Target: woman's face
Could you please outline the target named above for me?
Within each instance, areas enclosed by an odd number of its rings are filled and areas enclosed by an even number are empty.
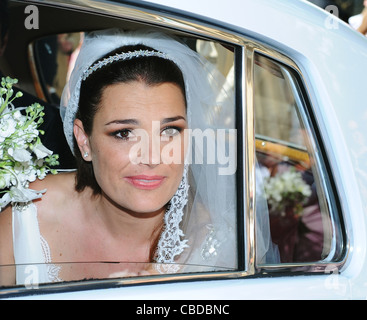
[[[103,92],[100,107],[95,116],[91,135],[86,139],[86,143],[82,152],[88,151],[87,161],[92,161],[96,179],[106,197],[116,205],[133,213],[151,213],[160,212],[174,195],[180,183],[183,173],[186,141],[184,137],[187,126],[185,99],[180,89],[176,84],[166,83],[150,86],[142,82],[135,81],[128,83],[123,83],[107,86]]]

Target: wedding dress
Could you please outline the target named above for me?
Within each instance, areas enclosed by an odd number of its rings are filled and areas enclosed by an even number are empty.
[[[60,281],[59,274],[61,267],[52,264],[50,248],[46,240],[41,236],[37,215],[37,206],[32,202],[13,206],[12,210],[13,246],[14,258],[16,266],[16,284],[33,284]]]

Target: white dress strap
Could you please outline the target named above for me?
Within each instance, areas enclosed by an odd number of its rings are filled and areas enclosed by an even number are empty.
[[[23,285],[34,285],[40,283],[45,283],[49,282],[60,281],[59,276],[60,267],[53,265],[52,266],[50,250],[46,240],[41,236],[38,222],[36,205],[32,202],[23,205],[15,204],[12,211],[13,243],[14,256],[16,267],[16,283]]]

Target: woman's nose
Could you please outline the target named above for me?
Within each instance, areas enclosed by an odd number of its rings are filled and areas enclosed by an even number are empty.
[[[137,140],[134,144],[130,149],[129,154],[130,161],[134,164],[140,164],[152,166],[155,166],[161,163],[161,147],[160,140],[161,138],[159,132],[149,132],[143,129],[135,130],[135,135],[136,133]]]
[[[152,166],[157,165],[161,163],[161,152],[160,139],[160,135],[154,134],[151,135],[150,143],[146,150],[148,150],[149,153],[148,158],[148,163],[145,163]]]

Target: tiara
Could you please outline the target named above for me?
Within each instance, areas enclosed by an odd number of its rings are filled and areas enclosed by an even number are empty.
[[[117,61],[129,60],[134,58],[145,57],[157,57],[167,59],[169,59],[167,55],[164,53],[158,51],[148,50],[137,50],[131,52],[131,51],[124,53],[119,53],[108,57],[102,60],[97,62],[91,66],[86,70],[83,73],[82,79],[83,81],[87,79],[92,73],[101,68],[107,65]]]

